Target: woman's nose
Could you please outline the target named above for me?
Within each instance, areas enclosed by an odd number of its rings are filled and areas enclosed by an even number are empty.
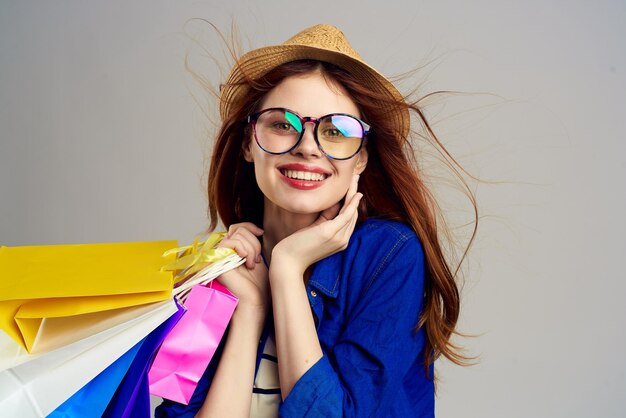
[[[297,147],[294,148],[291,152],[295,154],[299,154],[306,157],[321,157],[322,153],[318,146],[314,136],[315,123],[311,122],[306,122],[303,126],[304,131],[302,135],[303,135]]]

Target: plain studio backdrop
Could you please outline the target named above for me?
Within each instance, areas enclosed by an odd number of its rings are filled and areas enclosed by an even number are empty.
[[[245,49],[283,42],[301,29],[321,22],[339,25],[366,61],[389,76],[420,68],[400,84],[404,89],[420,84],[418,94],[442,89],[466,92],[431,101],[426,109],[443,141],[467,170],[485,181],[470,183],[477,194],[481,220],[477,238],[464,269],[462,330],[476,337],[456,340],[480,358],[475,366],[464,368],[439,360],[438,417],[623,417],[626,406],[626,312],[623,261],[625,256],[626,100],[626,3],[622,1],[371,1],[107,1],[1,1],[0,7],[0,242],[4,245],[75,243],[177,239],[186,244],[207,226],[205,187],[214,104],[183,67],[186,55],[194,69],[216,84],[221,78],[213,58],[227,66],[223,45],[209,25],[190,18],[206,18],[227,34],[233,17]],[[466,199],[433,179],[453,224],[461,225],[470,212]],[[454,229],[462,239],[469,231],[460,227]]]

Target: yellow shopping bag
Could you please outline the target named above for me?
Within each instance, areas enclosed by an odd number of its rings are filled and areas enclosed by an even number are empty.
[[[165,300],[171,297],[173,282],[173,271],[162,271],[162,265],[176,261],[177,254],[170,252],[163,258],[165,251],[177,246],[177,241],[147,242],[67,245],[0,247],[0,328],[31,353],[34,348],[44,321],[54,318],[62,318],[111,310]]]

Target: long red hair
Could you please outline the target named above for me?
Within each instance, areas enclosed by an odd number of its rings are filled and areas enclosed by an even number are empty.
[[[260,79],[246,81],[248,92],[242,102],[234,104],[232,112],[222,124],[215,142],[208,179],[208,190],[210,229],[215,229],[220,218],[226,227],[243,221],[252,222],[262,228],[263,210],[263,195],[256,184],[253,165],[245,161],[242,148],[250,138],[250,132],[244,121],[249,114],[254,113],[265,94],[287,77],[319,71],[326,77],[342,86],[360,109],[362,117],[372,128],[368,138],[368,164],[360,177],[359,190],[364,195],[359,208],[359,221],[369,218],[382,218],[405,222],[411,226],[421,241],[426,260],[425,302],[422,312],[416,315],[416,329],[424,327],[426,332],[425,361],[426,370],[441,354],[457,364],[464,364],[467,359],[450,340],[459,318],[460,302],[459,290],[455,278],[458,268],[452,268],[445,257],[440,236],[442,215],[437,203],[427,187],[414,160],[414,151],[408,138],[403,136],[380,104],[384,101],[390,105],[409,109],[418,119],[424,132],[419,135],[431,138],[449,160],[455,163],[438,140],[417,103],[405,101],[392,101],[387,97],[371,91],[351,74],[332,64],[303,59],[279,66]],[[476,206],[470,194],[475,210]]]

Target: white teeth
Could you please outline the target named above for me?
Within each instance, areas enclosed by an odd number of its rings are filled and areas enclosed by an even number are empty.
[[[319,173],[315,173],[307,171],[284,170],[283,173],[287,177],[295,179],[311,181],[321,181],[325,179],[326,175]]]

